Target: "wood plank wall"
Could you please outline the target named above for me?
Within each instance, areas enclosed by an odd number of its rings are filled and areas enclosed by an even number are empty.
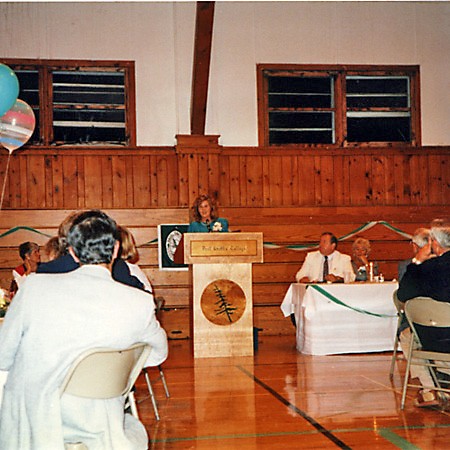
[[[189,334],[189,272],[159,271],[157,245],[151,242],[157,238],[157,225],[163,223],[187,223],[189,219],[189,206],[198,193],[206,192],[217,193],[222,216],[228,217],[233,231],[263,231],[265,242],[279,244],[279,248],[264,250],[264,263],[253,265],[255,326],[263,328],[265,334],[289,334],[295,332],[289,321],[282,317],[279,306],[288,287],[302,263],[306,252],[287,249],[288,244],[315,244],[322,231],[331,230],[340,238],[367,222],[383,220],[408,233],[436,218],[450,215],[450,194],[449,147],[423,148],[418,149],[326,150],[297,151],[293,149],[221,148],[215,136],[204,140],[179,139],[179,145],[174,148],[111,149],[29,149],[12,154],[6,187],[3,208],[0,212],[0,235],[17,226],[27,226],[40,231],[44,235],[22,230],[0,238],[0,285],[5,288],[9,286],[12,268],[18,264],[17,245],[26,240],[33,240],[42,244],[55,233],[59,223],[72,209],[99,208],[106,210],[121,224],[130,228],[140,246],[141,264],[154,285],[157,295],[163,296],[166,302],[162,320],[171,338],[186,338]],[[380,224],[361,234],[372,241],[372,257],[377,260],[387,280],[396,277],[397,262],[410,256],[409,240]],[[7,155],[0,154],[0,184],[4,180]],[[349,253],[353,238],[339,244],[342,252]]]

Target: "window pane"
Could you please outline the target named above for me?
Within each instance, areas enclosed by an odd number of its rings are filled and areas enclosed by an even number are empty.
[[[62,127],[54,126],[54,137],[56,142],[63,142],[68,144],[73,143],[99,143],[97,142],[114,143],[123,142],[125,139],[125,128],[105,128],[83,127],[84,126],[76,127]]]
[[[26,70],[18,69],[14,71],[18,79],[20,89],[18,97],[20,99],[27,103],[33,110],[36,122],[34,131],[28,142],[30,144],[35,144],[39,142],[40,133],[39,128],[39,72],[36,70]]]
[[[54,109],[53,122],[55,137],[55,141],[63,141],[67,143],[87,143],[95,141],[101,141],[113,143],[121,142],[125,141],[125,128],[124,124],[125,118],[125,114],[124,110],[107,111],[103,110],[87,109]]]
[[[270,130],[269,135],[269,143],[273,145],[274,144],[307,144],[316,143],[321,144],[334,143],[333,132],[324,130],[322,131],[300,131],[296,130],[294,131],[290,130],[288,131]]]
[[[53,115],[54,137],[56,141],[63,141],[69,143],[87,143],[99,141],[115,143],[125,143],[126,138],[125,125],[125,112],[124,107],[125,97],[124,72],[84,71],[53,71]]]
[[[388,76],[384,77],[356,76],[346,76],[347,108],[365,108],[384,107],[388,108],[409,107],[409,81],[408,77],[392,77]]]
[[[53,74],[53,98],[54,104],[65,104],[69,103],[74,104],[100,104],[123,105],[124,101],[124,77],[123,73],[76,72],[72,71],[61,72],[56,70]]]
[[[280,107],[303,108],[333,108],[332,81],[330,78],[322,77],[269,77],[268,81],[269,91],[269,107],[274,108]]]
[[[410,142],[411,138],[410,117],[359,117],[351,118],[347,118],[347,140],[350,142]]]
[[[275,111],[269,113],[269,144],[294,143],[334,143],[333,112],[295,112]]]

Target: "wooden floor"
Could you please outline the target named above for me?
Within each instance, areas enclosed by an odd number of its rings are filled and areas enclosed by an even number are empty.
[[[270,450],[347,448],[356,449],[450,449],[450,411],[417,409],[411,403],[417,391],[410,390],[404,412],[399,409],[401,383],[399,371],[404,372],[404,361],[398,362],[393,383],[389,379],[390,353],[326,356],[308,356],[297,353],[293,337],[262,336],[255,357],[193,359],[188,340],[170,340],[170,355],[163,367],[172,397],[166,399],[160,381],[153,381],[162,420],[156,422],[143,379],[138,379],[137,394],[141,419],[147,428],[151,440],[149,445],[150,449],[205,449]]]

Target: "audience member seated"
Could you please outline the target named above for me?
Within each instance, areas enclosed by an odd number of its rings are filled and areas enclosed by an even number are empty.
[[[401,280],[397,294],[400,301],[405,302],[410,299],[421,296],[430,297],[438,301],[450,302],[450,226],[447,222],[439,226],[432,226],[430,234],[430,241],[420,248],[408,266],[404,275]],[[417,329],[424,349],[429,350],[450,353],[450,328],[439,328],[423,327],[418,325]],[[438,405],[438,400],[434,391],[421,390],[415,404],[420,407]]]
[[[192,208],[193,222],[191,222],[188,228],[188,232],[228,232],[228,222],[226,219],[218,217],[218,213],[216,205],[212,198],[207,195],[202,195],[197,197],[193,204]]]
[[[68,252],[67,235],[71,227],[73,222],[82,212],[75,212],[70,214],[63,220],[59,226],[57,235],[59,247],[58,254],[56,258],[40,264],[37,273],[66,273],[77,269],[79,265]]]
[[[0,370],[8,371],[0,415],[0,448],[7,450],[55,449],[64,448],[64,441],[82,442],[90,449],[124,449],[143,450],[148,448],[148,436],[142,423],[124,411],[124,399],[120,397],[108,399],[90,399],[66,395],[60,396],[60,386],[71,364],[84,351],[98,347],[125,348],[137,342],[145,342],[153,347],[146,365],[159,365],[166,359],[168,352],[167,337],[156,318],[153,302],[148,302],[148,294],[112,280],[111,267],[119,249],[117,224],[103,212],[94,210],[81,214],[74,220],[67,237],[70,254],[80,265],[80,269],[64,274],[32,274],[17,294],[8,311],[0,331]]]
[[[411,240],[411,243],[413,251],[413,258],[417,253],[422,247],[430,242],[430,229],[426,228],[419,228],[415,230]],[[398,262],[398,277],[399,283],[406,271],[408,265],[412,262],[412,258]]]
[[[355,275],[352,268],[350,256],[343,254],[336,250],[338,242],[336,236],[329,232],[323,232],[320,238],[319,250],[308,253],[304,262],[301,268],[296,275],[296,280],[301,283],[314,282],[344,282],[344,274],[348,274],[350,281],[354,281]]]
[[[60,256],[60,249],[59,240],[57,236],[54,236],[48,240],[44,247],[44,253],[46,258],[46,262],[52,261],[55,259]]]
[[[352,248],[352,267],[356,277],[354,281],[367,281],[369,278],[369,255],[371,250],[370,241],[364,238],[360,237],[353,242]],[[376,276],[379,274],[378,266],[377,262],[373,262],[373,275]]]
[[[37,273],[66,273],[74,270],[78,268],[79,264],[76,262],[68,251],[67,234],[73,223],[79,215],[84,214],[83,212],[75,212],[66,217],[60,225],[58,230],[59,256],[55,259],[39,265]],[[128,267],[122,259],[119,258],[114,261],[112,271],[113,278],[117,281],[142,290],[144,289],[144,285],[136,277],[131,275]]]
[[[16,290],[20,288],[24,281],[30,273],[36,272],[39,265],[41,259],[39,245],[36,243],[27,241],[19,245],[19,255],[22,260],[22,264],[16,267],[12,272],[13,278],[16,288],[10,288],[10,292],[14,294]]]
[[[151,284],[148,278],[142,270],[137,263],[139,259],[139,253],[136,247],[135,241],[133,235],[126,227],[120,226],[121,245],[119,255],[121,259],[125,261],[130,271],[131,275],[136,277],[143,285],[145,290],[153,295],[153,289]]]
[[[421,247],[430,243],[430,230],[426,228],[419,228],[415,230],[410,242],[412,246],[414,257]],[[404,314],[398,330],[399,335],[399,339],[403,354],[406,356],[409,352],[409,348],[411,332],[408,322]],[[422,366],[411,365],[411,369],[410,370],[412,379],[417,378],[422,385],[430,386],[433,385],[433,380],[428,369]],[[415,401],[418,406],[437,406],[439,403],[433,392],[422,390],[419,399]],[[408,265],[412,262],[412,258],[402,261],[398,265],[398,279],[401,281],[406,271]]]

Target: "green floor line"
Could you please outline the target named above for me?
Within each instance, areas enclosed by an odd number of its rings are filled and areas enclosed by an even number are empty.
[[[306,435],[321,434],[316,430],[306,430],[302,431],[298,431],[269,433],[255,433],[222,435],[200,436],[173,438],[150,439],[149,443],[164,443],[190,441],[201,441],[227,439],[241,439],[248,438],[269,437],[286,436],[291,435],[295,436]],[[449,428],[450,424],[438,424],[431,427],[422,425],[403,427],[405,426],[397,426],[389,428],[383,428],[378,431],[378,434],[399,448],[406,450],[420,450],[420,448],[410,443],[406,440],[398,435],[392,430],[409,430],[435,428]],[[334,433],[377,432],[372,428],[366,427],[364,428],[353,428],[331,429],[330,431]]]
[[[293,435],[297,436],[302,435],[311,435],[320,434],[320,432],[313,430],[303,430],[305,431],[300,431],[268,433],[257,433],[221,435],[202,436],[194,437],[177,438],[155,439],[150,440],[151,443],[174,442],[189,441],[202,440],[212,440],[235,439],[249,438],[268,437],[286,436]]]
[[[390,442],[397,447],[403,450],[420,450],[420,447],[418,447],[412,444],[408,441],[392,431],[388,429],[383,428],[378,431],[378,434]]]

